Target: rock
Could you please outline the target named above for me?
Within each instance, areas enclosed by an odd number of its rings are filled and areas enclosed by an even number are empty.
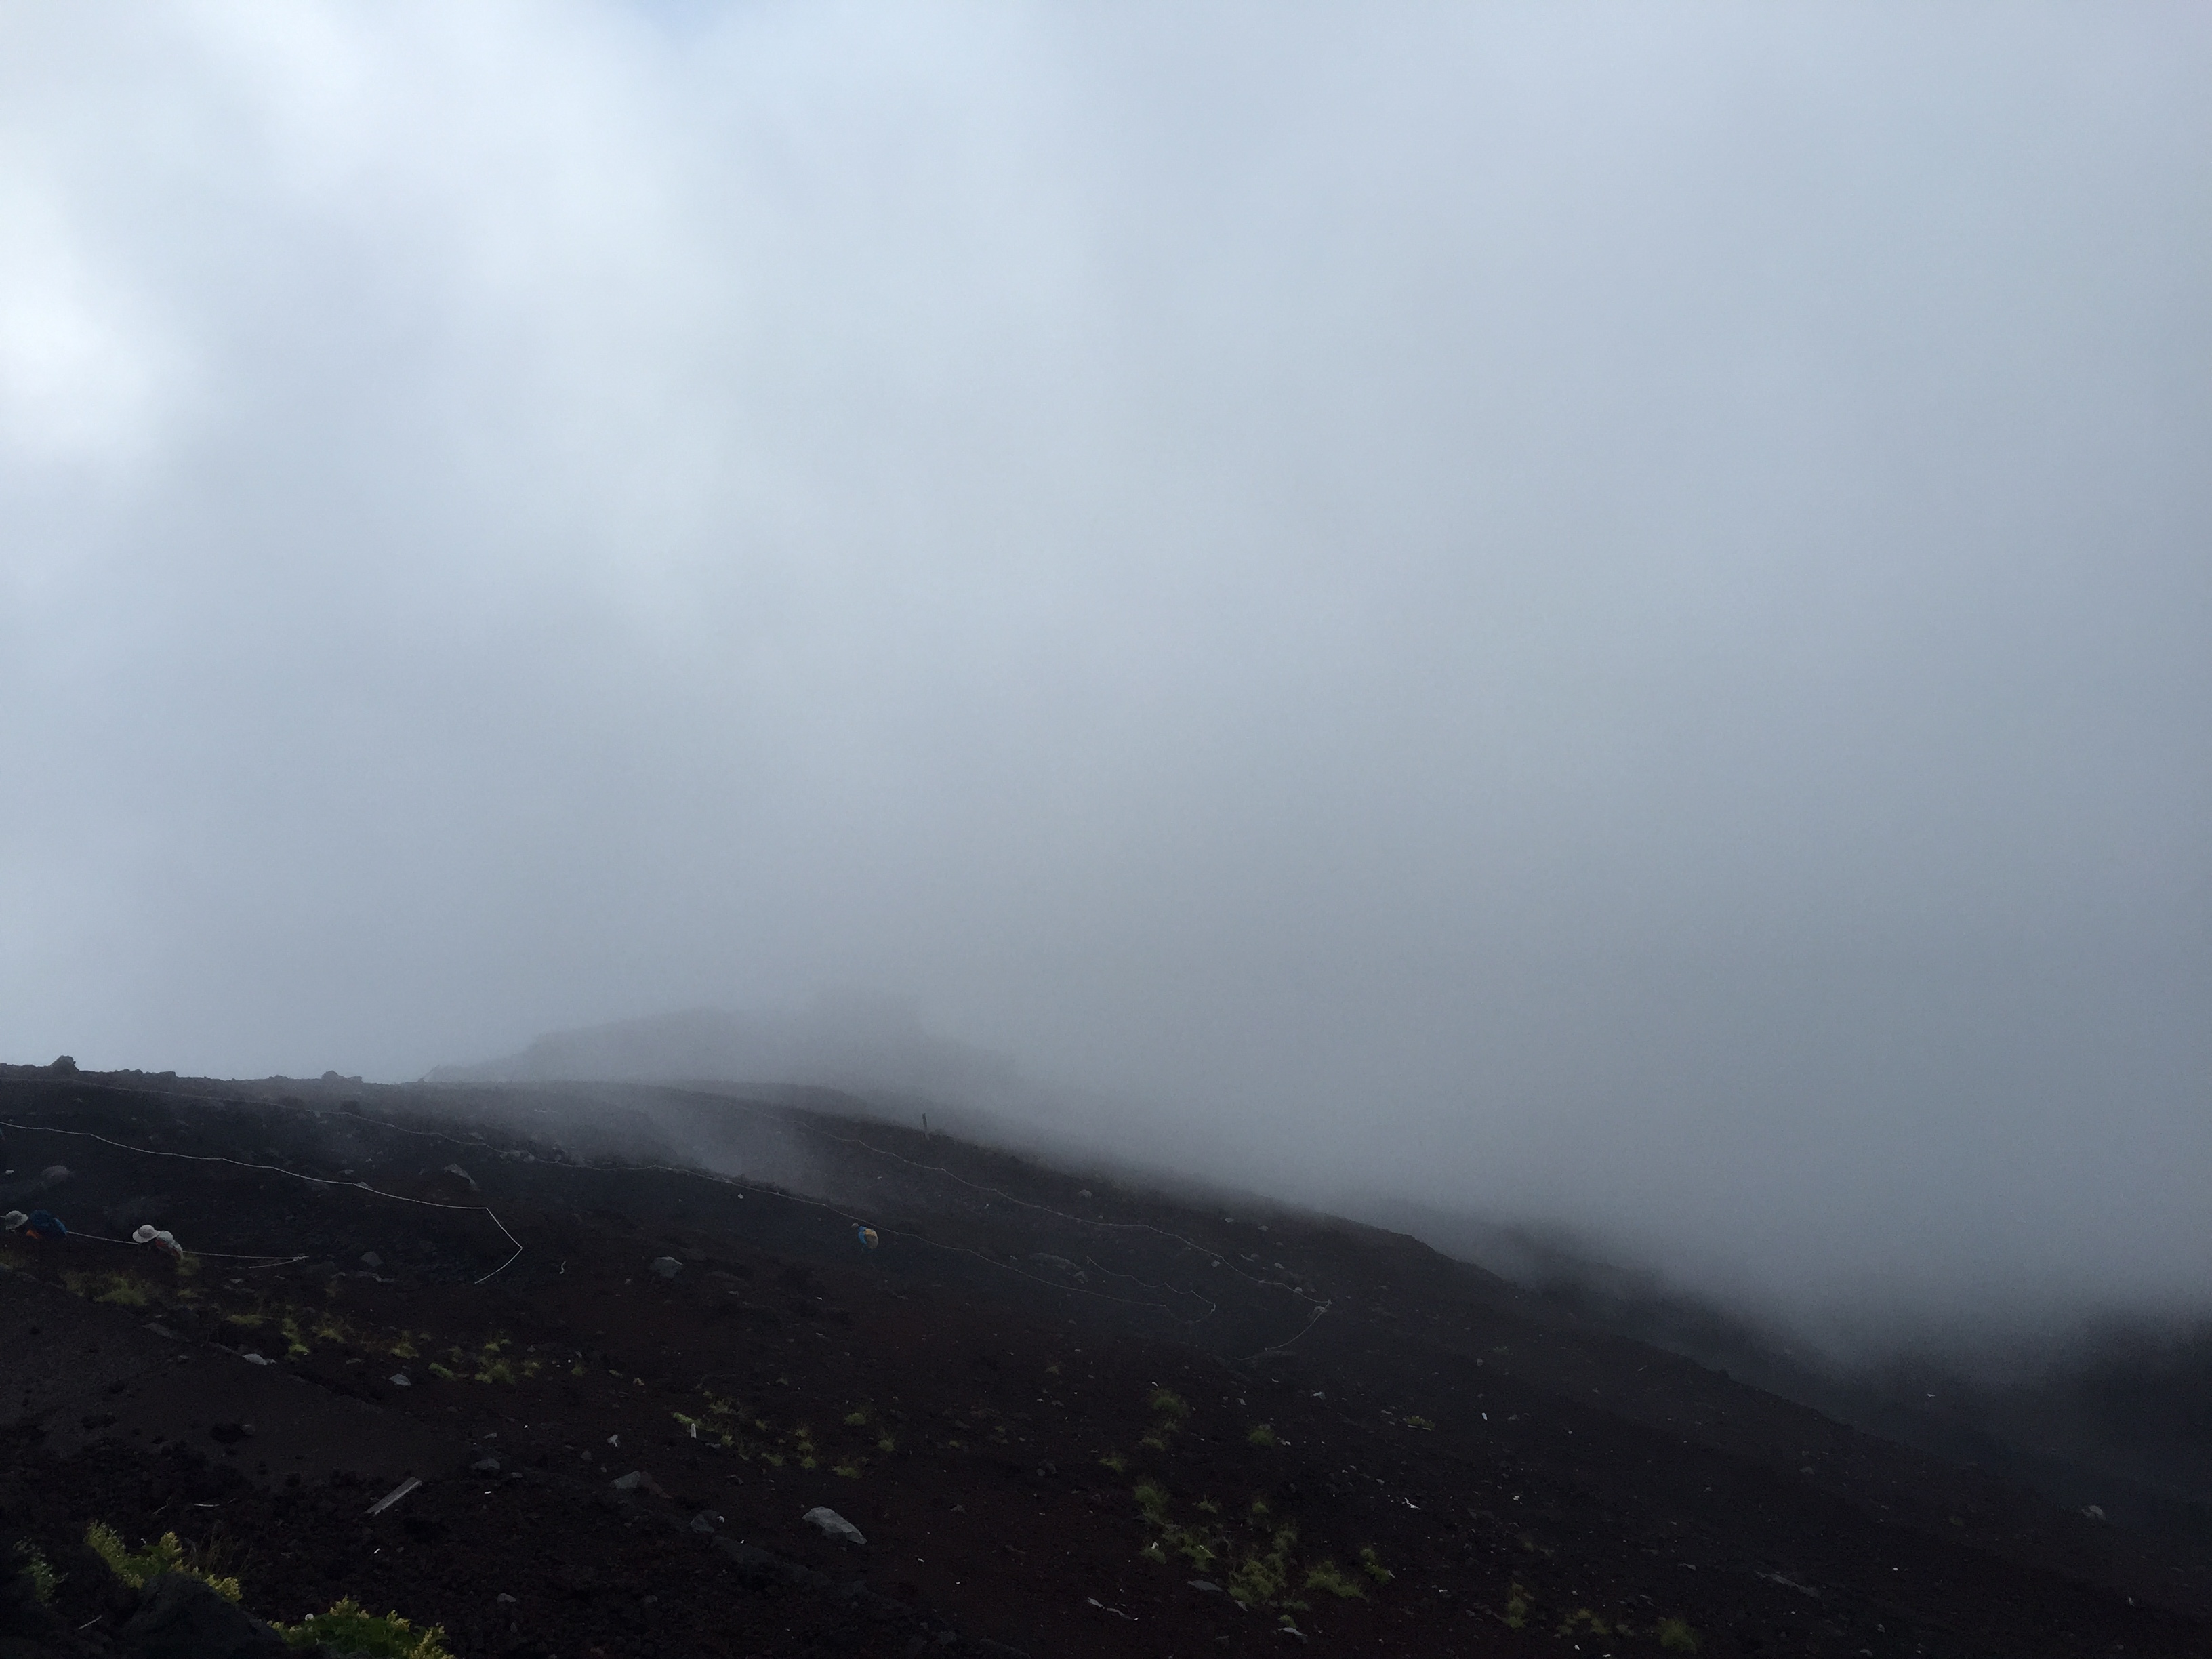
[[[814,1526],[827,1536],[840,1539],[864,1547],[867,1540],[860,1530],[836,1511],[825,1506],[817,1506],[806,1511],[802,1518],[807,1523]]]
[[[13,1555],[0,1559],[0,1569],[7,1575],[0,1580],[0,1644],[6,1644],[12,1638],[25,1642],[34,1650],[43,1650],[46,1643],[62,1634],[63,1627],[58,1618],[39,1599],[35,1584],[24,1560]]]
[[[273,1628],[228,1601],[202,1581],[181,1573],[160,1573],[147,1581],[137,1610],[118,1633],[118,1645],[131,1659],[283,1659],[291,1651]]]
[[[614,1480],[611,1484],[615,1489],[624,1492],[633,1492],[641,1489],[665,1498],[667,1493],[649,1474],[636,1469]]]
[[[53,1074],[62,1076],[75,1075],[79,1068],[72,1055],[61,1054],[53,1060],[48,1069]]]
[[[703,1510],[695,1515],[689,1525],[693,1531],[709,1534],[715,1532],[724,1521],[724,1517],[714,1512]]]
[[[712,1538],[713,1547],[729,1559],[742,1579],[757,1585],[780,1583],[817,1589],[827,1588],[831,1582],[828,1576],[720,1533]]]
[[[502,1605],[514,1605],[517,1604],[517,1599],[513,1594],[501,1592],[495,1599],[497,1603]]]
[[[470,1466],[473,1472],[495,1474],[501,1471],[501,1465],[495,1457],[486,1456],[477,1460]]]
[[[683,1270],[684,1264],[673,1257],[663,1256],[653,1260],[648,1264],[651,1271],[666,1279],[674,1280]]]
[[[404,1372],[392,1374],[387,1380],[393,1385],[401,1388],[412,1388],[411,1379]]]
[[[49,1188],[61,1184],[70,1180],[72,1173],[66,1165],[58,1164],[47,1167],[42,1170],[40,1178],[41,1185]]]
[[[380,1268],[384,1261],[377,1251],[370,1250],[363,1253],[359,1259],[363,1265],[371,1269]]]

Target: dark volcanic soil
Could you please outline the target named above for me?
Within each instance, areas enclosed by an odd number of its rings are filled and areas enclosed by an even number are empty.
[[[2207,1553],[2062,1510],[1991,1477],[1887,1443],[1663,1352],[1585,1328],[1568,1310],[1396,1236],[1323,1218],[1169,1198],[890,1126],[830,1099],[816,1110],[681,1090],[410,1089],[46,1075],[11,1067],[0,1079],[9,1164],[0,1207],[53,1210],[76,1237],[0,1246],[0,1541],[35,1547],[63,1577],[55,1605],[87,1652],[104,1651],[128,1605],[82,1540],[95,1519],[136,1543],[167,1529],[228,1561],[259,1615],[291,1622],[345,1595],[442,1626],[459,1656],[960,1654],[1502,1653],[1949,1656],[2212,1654]],[[120,1243],[140,1221],[172,1229],[191,1253],[182,1267]],[[866,1544],[835,1542],[800,1518],[822,1505],[850,1520]],[[423,1483],[379,1516],[365,1511],[406,1476]]]

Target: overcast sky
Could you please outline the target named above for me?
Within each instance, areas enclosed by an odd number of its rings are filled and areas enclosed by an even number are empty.
[[[1283,1188],[1376,1190],[1571,1222],[1732,1294],[1959,1305],[1984,1290],[2203,1308],[2212,1274],[2212,15],[2201,7],[223,4],[0,7],[0,1055],[208,1073],[411,1075],[580,1023],[702,1005],[784,1008],[842,987],[912,997],[932,1029],[1010,1054],[1034,1075],[1166,1105]]]

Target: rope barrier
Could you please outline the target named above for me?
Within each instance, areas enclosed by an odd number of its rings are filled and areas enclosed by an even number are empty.
[[[198,1250],[191,1250],[184,1253],[212,1260],[227,1260],[249,1261],[269,1265],[279,1265],[308,1260],[304,1255],[287,1257],[240,1255]],[[139,1241],[130,1239],[114,1239],[72,1229],[67,1237],[73,1239],[83,1239],[133,1248],[143,1248]]]
[[[969,1180],[939,1164],[927,1164],[855,1137],[793,1120],[789,1109],[761,1104],[712,1091],[658,1085],[658,1091],[688,1100],[708,1100],[753,1117],[772,1117],[785,1129],[850,1146],[1006,1202],[1077,1225],[1109,1231],[1143,1231],[1175,1243],[1260,1289],[1278,1290],[1313,1308],[1306,1325],[1283,1344],[1260,1351],[1251,1359],[1283,1351],[1307,1334],[1332,1304],[1318,1301],[1295,1286],[1254,1275],[1219,1251],[1146,1221],[1120,1222],[1076,1215]],[[1202,1323],[1219,1314],[1219,1305],[1193,1289],[1151,1284],[1133,1275],[1116,1273],[1086,1257],[1088,1264],[1113,1277],[1129,1279],[1148,1291],[1188,1297],[1206,1306],[1206,1313],[1182,1320],[1164,1304],[1139,1302],[1033,1274],[970,1247],[947,1243],[902,1230],[878,1228],[889,1236],[947,1253],[969,1255],[994,1269],[1057,1291],[1127,1306],[1153,1309],[1187,1327]],[[479,1285],[501,1273],[523,1254],[523,1247],[488,1206],[448,1205],[382,1192],[360,1182],[335,1181],[227,1157],[179,1153],[129,1146],[88,1131],[62,1130],[42,1125],[18,1125],[0,1119],[0,1126],[82,1136],[142,1155],[221,1163],[278,1174],[325,1187],[349,1186],[390,1200],[446,1209],[477,1211],[486,1215],[515,1248],[510,1257],[474,1283]],[[354,1121],[392,1132],[501,1154],[506,1151],[477,1134],[460,1135],[416,1128],[361,1114],[348,1114]],[[716,1171],[653,1164],[595,1166],[548,1164],[548,1168],[611,1169],[663,1173],[756,1192],[769,1190]],[[816,1208],[856,1225],[867,1224],[830,1202],[776,1190],[775,1195],[793,1204]],[[120,1090],[111,1085],[89,1085],[115,1093],[148,1094],[203,1103],[210,1097],[177,1091]],[[314,1109],[264,1101],[256,1103],[300,1111]],[[259,1258],[276,1265],[278,1258]]]
[[[999,1271],[1070,1294],[1083,1295],[1126,1306],[1153,1308],[1176,1318],[1171,1310],[1160,1304],[1138,1302],[1069,1285],[1025,1272],[969,1247],[949,1243],[901,1229],[879,1230],[890,1236],[945,1252],[969,1255]],[[1077,1224],[1109,1228],[1139,1228],[1171,1239],[1226,1267],[1255,1285],[1266,1285],[1271,1282],[1256,1279],[1214,1252],[1146,1223],[1116,1223],[1097,1221],[1069,1215],[1000,1193],[995,1188],[980,1188],[1017,1205],[1056,1215]],[[434,1139],[457,1146],[471,1147],[501,1155],[507,1150],[484,1139],[481,1134],[459,1135],[435,1130],[420,1129],[361,1114],[347,1114],[353,1121],[417,1138]],[[549,1164],[547,1167],[560,1169],[592,1169],[656,1172],[705,1181],[720,1186],[733,1187],[756,1192],[768,1189],[715,1171],[647,1164],[625,1164],[610,1166],[574,1165],[566,1164]],[[976,1185],[936,1166],[921,1164],[852,1137],[842,1136],[804,1124],[792,1124],[786,1117],[785,1125],[803,1133],[815,1133],[842,1144],[858,1146],[863,1150],[903,1163],[928,1173],[939,1174],[974,1188]],[[1195,1291],[1166,1285],[1152,1285],[1132,1275],[1116,1273],[1113,1276],[1129,1278],[1146,1289],[1187,1297],[1206,1306],[1207,1312],[1195,1319],[1176,1321],[1185,1325],[1199,1324],[1219,1311],[1217,1304]],[[854,1224],[862,1224],[861,1218],[847,1212],[826,1200],[816,1200],[776,1189],[775,1195],[791,1203],[818,1209]],[[775,1112],[777,1109],[761,1107],[729,1097],[709,1093],[702,1096],[757,1116]],[[155,1093],[166,1097],[202,1100],[205,1097],[160,1091],[116,1091],[119,1092]],[[671,1089],[665,1091],[688,1097],[701,1097],[700,1091]],[[284,1108],[283,1103],[261,1102],[283,1109],[313,1111],[312,1108],[296,1107]],[[269,1168],[283,1174],[295,1174],[272,1166],[246,1165],[256,1168]],[[1297,1297],[1299,1293],[1287,1286],[1277,1286]],[[301,1179],[318,1180],[314,1177],[298,1176]],[[89,1133],[58,1131],[55,1133]]]
[[[53,1126],[25,1124],[0,1119],[0,1128],[49,1133],[90,1139],[136,1155],[216,1164],[279,1175],[326,1188],[336,1188],[359,1191],[390,1200],[459,1212],[481,1212],[489,1218],[514,1248],[512,1255],[488,1273],[471,1282],[478,1286],[503,1272],[524,1254],[524,1247],[488,1206],[453,1205],[386,1192],[361,1181],[345,1181],[308,1176],[279,1167],[217,1155],[193,1154],[134,1146],[89,1131],[63,1129]],[[224,1255],[224,1259],[259,1261],[266,1266],[307,1259]]]

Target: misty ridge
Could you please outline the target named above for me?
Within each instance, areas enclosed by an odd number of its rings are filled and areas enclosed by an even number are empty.
[[[1808,1396],[1841,1377],[1883,1411],[1936,1371],[2021,1444],[2148,1410],[2122,1462],[2183,1443],[2212,1291],[2212,306],[2202,157],[2212,151],[2212,34],[2196,12],[1762,11],[1373,13],[578,4],[549,9],[173,10],[115,31],[94,10],[17,9],[0,21],[0,758],[20,790],[0,831],[0,1054],[197,1074],[818,1089],[1046,1158],[1249,1192],[1407,1230],[1674,1346]]]
[[[910,1004],[848,994],[820,1000],[799,1014],[782,1017],[702,1008],[542,1036],[515,1055],[473,1064],[448,1064],[431,1069],[428,1082],[697,1081],[810,1084],[986,1105],[1016,1085],[1016,1069],[1007,1060],[927,1033]]]
[[[2073,1504],[2124,1503],[2132,1516],[2187,1528],[2212,1494],[2212,1447],[2198,1404],[2212,1376],[2212,1319],[2118,1306],[2033,1304],[2031,1318],[1915,1317],[1910,1306],[1759,1303],[1673,1277],[1600,1224],[1583,1231],[1559,1212],[1515,1214],[1310,1181],[1310,1200],[1324,1210],[1399,1231],[1541,1294],[1590,1327],[1659,1346],[1887,1437],[2009,1474]],[[1164,1111],[1035,1083],[1007,1060],[928,1033],[910,1001],[843,992],[784,1014],[700,1009],[549,1035],[501,1059],[434,1067],[424,1085],[662,1085],[742,1100],[783,1101],[953,1135],[1063,1169],[1250,1212],[1273,1207],[1284,1193],[1250,1191],[1251,1152]],[[765,1176],[813,1191],[823,1179],[802,1151],[728,1167],[727,1155],[689,1140],[677,1113],[649,1094],[606,1097],[607,1150],[635,1158],[681,1154],[728,1174]]]

